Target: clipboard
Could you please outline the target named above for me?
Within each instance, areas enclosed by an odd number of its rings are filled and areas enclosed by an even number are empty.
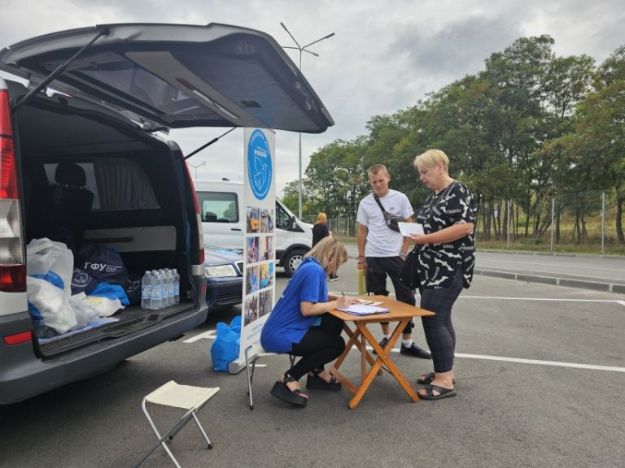
[[[357,304],[352,304],[347,307],[339,307],[338,310],[345,312],[349,314],[360,316],[365,316],[369,315],[378,314],[389,313],[390,309],[373,305]]]

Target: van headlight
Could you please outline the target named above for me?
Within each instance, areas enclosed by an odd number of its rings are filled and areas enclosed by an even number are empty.
[[[205,266],[205,275],[207,278],[226,277],[237,277],[237,272],[233,265],[229,264],[224,264],[226,265]]]

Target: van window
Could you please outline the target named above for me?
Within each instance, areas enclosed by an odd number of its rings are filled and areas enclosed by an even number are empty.
[[[291,221],[291,217],[284,209],[280,204],[276,203],[276,227],[280,229],[286,230],[290,230],[292,227]]]
[[[197,192],[198,197],[201,207],[202,222],[239,223],[238,198],[236,193],[232,192]]]
[[[142,209],[160,209],[156,196],[146,174],[140,166],[133,161],[117,158],[108,158],[90,162],[76,162],[84,170],[86,178],[85,188],[94,194],[94,200],[92,206],[92,211],[126,211]],[[49,185],[55,183],[55,173],[58,163],[48,163],[44,166]]]

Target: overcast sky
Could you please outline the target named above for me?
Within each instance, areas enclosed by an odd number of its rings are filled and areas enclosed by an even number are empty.
[[[492,1],[483,0],[383,1],[361,0],[324,1],[270,0],[196,0],[108,0],[105,4],[96,0],[53,0],[47,1],[0,0],[0,48],[30,37],[55,31],[104,23],[133,22],[162,22],[196,24],[215,22],[245,26],[269,33],[282,45],[293,45],[291,39],[279,24],[283,21],[301,45],[307,44],[334,31],[335,36],[311,47],[320,57],[304,54],[302,61],[303,72],[334,118],[336,125],[321,135],[302,134],[303,171],[311,155],[320,147],[339,138],[349,140],[366,133],[365,124],[374,115],[389,114],[412,105],[427,94],[466,75],[478,72],[491,52],[501,51],[519,37],[549,34],[555,39],[555,52],[559,55],[588,54],[600,62],[625,42],[625,10],[623,0],[583,0],[561,1],[529,0]],[[208,162],[197,169],[198,176],[205,179],[227,177],[242,181],[243,131],[237,129],[220,142],[189,160],[192,165]],[[298,177],[298,135],[279,131],[276,140],[277,190]],[[190,129],[170,133],[186,154],[224,130]],[[297,50],[291,58],[298,63]]]

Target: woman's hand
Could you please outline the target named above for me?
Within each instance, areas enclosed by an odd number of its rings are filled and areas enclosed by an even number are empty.
[[[337,298],[337,307],[347,307],[350,305],[354,303],[355,299],[354,297],[346,296],[342,296]]]
[[[429,243],[428,240],[428,235],[426,234],[410,234],[410,237],[415,244],[420,245],[426,244]]]

